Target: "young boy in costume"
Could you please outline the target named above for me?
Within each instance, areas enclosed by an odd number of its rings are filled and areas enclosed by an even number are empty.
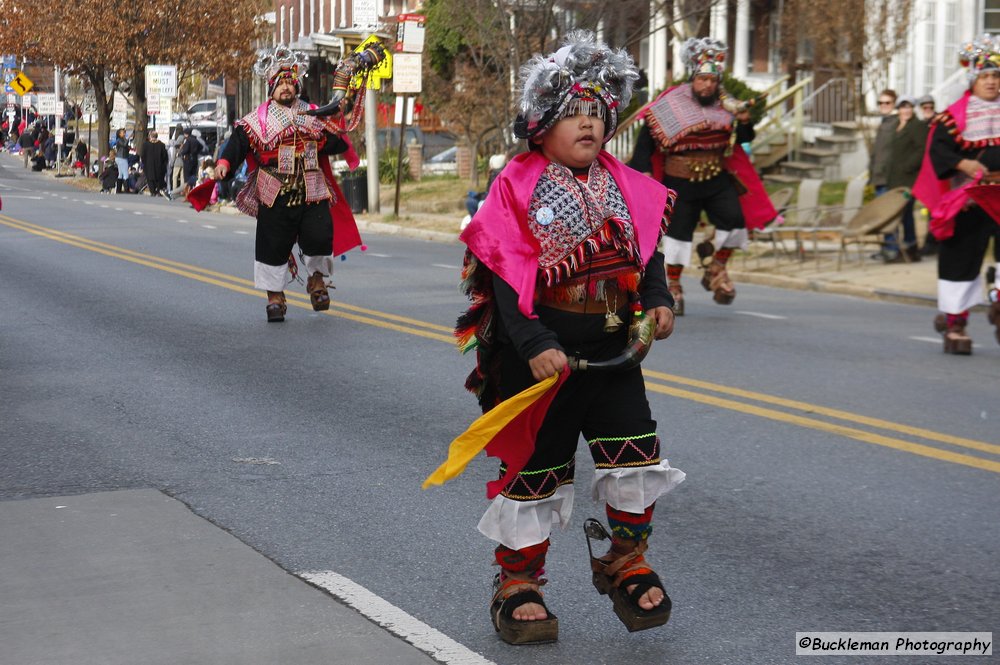
[[[456,333],[465,349],[476,348],[478,362],[466,385],[478,395],[484,413],[536,383],[559,375],[560,383],[526,455],[518,461],[501,451],[501,480],[491,484],[490,505],[479,525],[480,532],[498,543],[494,558],[502,571],[496,576],[490,616],[502,639],[515,645],[556,640],[559,623],[540,595],[551,527],[568,524],[573,498],[574,457],[581,432],[595,461],[594,497],[605,502],[612,544],[608,553],[592,557],[595,587],[611,596],[616,613],[631,631],[661,625],[669,619],[670,601],[658,577],[644,561],[655,501],[685,478],[663,458],[637,362],[617,371],[568,370],[619,356],[627,344],[631,317],[650,317],[658,340],[670,336],[674,322],[662,255],[656,250],[673,203],[673,192],[615,159],[601,148],[615,133],[619,107],[628,103],[638,73],[629,55],[596,41],[592,32],[576,31],[552,55],[536,56],[521,68],[522,98],[514,132],[528,142],[529,151],[516,157],[495,180],[484,203],[460,238],[468,245],[463,285],[473,304],[459,321]],[[588,540],[609,535],[592,519],[588,525]]]

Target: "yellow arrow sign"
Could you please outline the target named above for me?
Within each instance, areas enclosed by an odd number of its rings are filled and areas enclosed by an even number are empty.
[[[369,74],[367,86],[370,89],[380,89],[382,79],[390,79],[392,76],[392,55],[387,50],[385,59],[374,69]],[[355,53],[362,53],[370,44],[379,40],[377,36],[372,35],[365,40],[355,49]]]
[[[13,89],[20,95],[24,95],[29,93],[33,87],[33,82],[22,72],[18,72],[16,76],[10,81],[9,85]]]

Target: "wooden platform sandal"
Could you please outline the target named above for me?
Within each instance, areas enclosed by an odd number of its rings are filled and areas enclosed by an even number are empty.
[[[730,305],[734,300],[736,295],[735,288],[732,281],[729,276],[725,266],[715,262],[707,269],[701,283],[708,290],[713,291],[713,300],[717,303],[723,305]]]
[[[325,280],[325,276],[318,272],[314,272],[308,279],[306,288],[314,311],[324,311],[329,310],[330,304],[330,299]]]
[[[996,327],[995,332],[996,339],[1000,344],[1000,301],[993,299],[997,297],[997,290],[993,289],[990,293],[991,304],[988,313],[988,321]]]
[[[287,311],[286,299],[283,292],[273,292],[267,291],[269,301],[266,307],[267,322],[283,322]]]
[[[611,536],[599,521],[591,518],[586,520],[584,526],[591,563],[593,584],[600,594],[610,596],[615,613],[630,633],[663,625],[670,619],[672,604],[658,575],[647,566],[643,554],[648,546],[647,541],[618,541],[624,543],[636,543],[631,551],[620,553],[613,550],[609,553],[617,557],[610,560],[595,556],[591,546],[591,540],[610,540]],[[664,591],[663,601],[657,606],[649,611],[639,606],[639,600],[650,588],[658,588]],[[625,589],[635,584],[631,592]]]
[[[943,349],[944,353],[959,355],[971,355],[973,348],[973,341],[965,332],[965,325],[948,325],[946,315],[940,314],[934,318],[934,329],[941,334],[943,338]],[[1000,333],[998,333],[998,341],[1000,341]]]
[[[491,620],[501,639],[510,644],[515,645],[550,643],[558,640],[558,619],[545,605],[540,588],[547,580],[505,573],[504,580],[499,573],[495,576],[493,586],[494,592],[490,609]],[[543,620],[518,620],[513,618],[514,609],[528,603],[536,603],[545,608],[548,618]]]

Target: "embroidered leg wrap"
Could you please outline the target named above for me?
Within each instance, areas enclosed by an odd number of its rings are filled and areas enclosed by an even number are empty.
[[[512,644],[541,643],[555,641],[558,636],[558,619],[546,607],[540,589],[547,581],[541,577],[549,544],[548,538],[541,543],[517,550],[499,544],[495,551],[496,561],[502,570],[494,579],[494,591],[490,609],[491,619],[502,640]],[[514,618],[514,613],[519,607],[529,603],[542,605],[548,617],[541,620],[519,620]]]
[[[680,265],[667,265],[668,289],[674,301],[672,309],[676,316],[684,316],[684,302],[683,289],[680,281],[684,266]]]
[[[606,513],[612,536],[612,542],[620,540],[629,540],[634,541],[647,540],[652,530],[651,521],[655,503],[645,510],[642,514],[630,513],[614,509],[611,505],[606,504]]]

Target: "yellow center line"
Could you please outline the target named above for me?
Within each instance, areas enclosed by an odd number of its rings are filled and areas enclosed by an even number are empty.
[[[167,271],[186,276],[202,275],[254,289],[253,294],[264,297],[254,286],[253,281],[195,266],[127,249],[19,220],[0,214],[0,221],[14,228],[86,249],[92,249],[106,255],[122,258],[130,257],[141,260],[135,262],[148,266],[154,262],[161,265],[179,269],[184,272]],[[453,342],[452,328],[397,315],[379,312],[331,300],[331,306],[369,316],[439,331],[447,334],[447,341]],[[294,293],[287,294],[288,299],[301,299],[308,302],[308,295]],[[209,281],[208,283],[223,285],[218,281]],[[233,289],[243,293],[247,291]],[[351,320],[363,320],[355,318]]]
[[[643,369],[645,376],[683,385],[711,391],[830,417],[891,431],[994,454],[1000,454],[1000,445],[997,445],[942,433],[835,409],[765,394],[651,370]]]
[[[856,429],[744,403],[653,383],[647,382],[647,388],[653,391],[713,406],[732,410],[773,420],[831,433],[864,442],[891,448],[922,456],[972,467],[1000,474],[1000,462],[989,460],[893,438]]]
[[[820,415],[993,454],[1000,454],[1000,446],[803,402],[645,369],[646,386],[652,391],[700,403],[825,432],[926,457],[1000,473],[1000,462],[937,448],[755,405],[656,383],[654,379]],[[266,297],[248,280],[91,240],[8,217],[0,213],[0,224],[73,246],[255,297]],[[329,310],[325,314],[365,324],[451,344],[455,343],[449,327],[335,302],[334,307],[347,311]],[[312,310],[306,295],[293,294],[287,304],[306,310]]]

